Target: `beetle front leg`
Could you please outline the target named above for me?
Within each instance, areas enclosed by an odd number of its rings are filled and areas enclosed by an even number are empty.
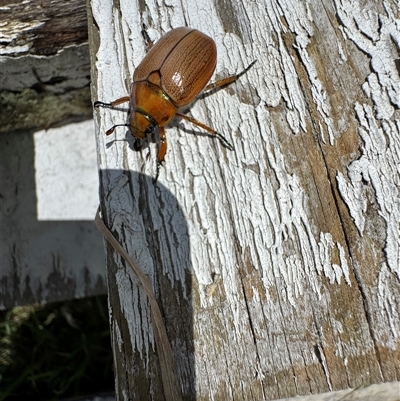
[[[94,102],[94,106],[95,108],[99,107],[112,108],[120,104],[127,102],[129,102],[130,98],[129,96],[124,96],[110,103],[105,103],[100,101],[96,101]]]
[[[128,96],[124,96],[110,103],[105,103],[100,101],[96,101],[94,102],[94,106],[95,108],[102,107],[109,108],[113,108],[118,105],[130,101],[130,97]],[[108,136],[112,134],[114,132],[115,128],[121,126],[125,126],[129,127],[129,124],[117,124],[112,127],[106,131],[106,135]]]
[[[154,182],[156,182],[159,176],[160,167],[164,161],[165,160],[165,156],[167,149],[167,143],[166,138],[165,131],[164,127],[159,127],[160,137],[160,144],[158,150],[157,165],[156,178],[155,176]]]

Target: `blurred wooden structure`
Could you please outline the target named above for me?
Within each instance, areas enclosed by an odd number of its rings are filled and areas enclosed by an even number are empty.
[[[89,191],[96,176],[95,159],[86,144],[93,142],[93,124],[69,125],[69,129],[61,129],[59,141],[54,136],[55,130],[41,136],[41,144],[46,143],[46,150],[37,148],[37,131],[92,118],[92,108],[90,96],[90,65],[87,38],[87,25],[86,6],[79,1],[59,2],[29,0],[19,3],[5,0],[1,2],[0,23],[0,80],[1,200],[0,308],[32,303],[62,301],[106,292],[104,262],[103,242],[92,221],[57,219],[50,221],[39,216],[40,202],[39,193],[44,191],[38,182],[38,165],[42,166],[48,179],[53,180],[54,184],[47,208],[54,209],[54,205],[62,196],[69,203],[69,207]],[[75,173],[79,169],[79,176],[75,176],[75,183],[90,176],[91,182],[83,182],[81,193],[75,193],[76,184],[68,189],[68,183],[63,182],[66,175]],[[76,206],[76,216],[82,215],[81,210],[90,200],[85,198],[85,203]],[[60,143],[65,143],[64,150],[59,149]],[[52,165],[56,158],[58,166]],[[70,138],[69,142],[64,142],[66,137]],[[95,187],[94,196],[98,193]]]

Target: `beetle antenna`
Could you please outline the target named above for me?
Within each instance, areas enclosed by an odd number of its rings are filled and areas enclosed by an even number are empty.
[[[116,127],[124,126],[129,127],[129,124],[118,124],[116,125],[115,125],[106,131],[106,136],[107,136],[111,135],[114,131]]]

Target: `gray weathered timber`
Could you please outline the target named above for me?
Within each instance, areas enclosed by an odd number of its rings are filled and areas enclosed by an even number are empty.
[[[140,32],[144,22],[149,28],[150,37],[155,40],[172,28],[185,25],[202,30],[215,39],[219,54],[215,79],[238,72],[255,59],[259,62],[233,86],[198,99],[190,109],[191,115],[223,133],[236,147],[232,153],[195,127],[176,119],[167,133],[169,149],[157,185],[152,182],[155,172],[155,145],[140,153],[132,151],[132,141],[123,127],[107,138],[104,133],[112,124],[126,121],[126,112],[101,109],[95,113],[103,212],[108,226],[153,281],[177,363],[182,389],[187,400],[266,400],[326,392],[399,379],[400,242],[399,237],[399,76],[395,62],[399,35],[398,8],[393,2],[313,0],[306,3],[289,1],[199,2],[149,3],[120,0],[117,10],[111,1],[91,0],[89,27],[93,74],[92,98],[107,102],[128,94],[133,72],[145,54],[145,44]],[[162,389],[147,300],[135,277],[108,247],[108,283],[118,399],[160,400]]]
[[[88,47],[86,5],[79,0],[64,2],[53,2],[49,0],[29,0],[21,2],[6,0],[1,2],[0,23],[0,79],[1,203],[0,296],[0,309],[27,303],[58,301],[105,293],[104,251],[101,237],[90,220],[94,218],[96,207],[87,215],[87,207],[97,195],[98,183],[94,150],[93,125],[92,121],[68,125],[57,130],[43,131],[37,130],[93,117],[90,95],[90,64]]]
[[[87,39],[87,20],[85,3],[79,0],[73,0],[66,2],[56,2],[49,0],[30,0],[19,2],[5,0],[1,2],[0,23],[0,133],[37,128],[46,128],[69,121],[76,121],[90,118],[92,114],[89,86],[90,78],[90,66]]]
[[[16,305],[61,301],[95,295],[104,294],[106,290],[104,252],[103,241],[92,220],[96,211],[98,181],[96,168],[93,132],[93,120],[83,123],[67,125],[61,129],[36,132],[12,132],[0,135],[1,144],[0,153],[1,184],[0,237],[0,309],[6,308]]]

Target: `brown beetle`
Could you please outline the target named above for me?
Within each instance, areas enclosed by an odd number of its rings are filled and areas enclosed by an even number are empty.
[[[211,84],[207,85],[215,70],[217,53],[215,42],[208,36],[197,30],[185,27],[172,29],[153,46],[149,39],[146,30],[142,32],[149,45],[150,50],[134,72],[130,96],[123,97],[110,103],[95,102],[94,107],[102,106],[111,108],[125,102],[129,101],[129,124],[121,124],[115,125],[105,133],[110,135],[117,126],[128,126],[133,136],[137,139],[135,146],[136,150],[141,150],[141,140],[146,139],[158,126],[160,135],[156,181],[159,174],[159,166],[164,161],[167,145],[164,126],[170,122],[176,115],[181,117],[206,130],[220,139],[232,151],[233,147],[222,135],[206,125],[191,117],[178,113],[178,109],[191,103],[200,92],[227,85],[235,81],[252,67],[255,61],[242,72]]]

